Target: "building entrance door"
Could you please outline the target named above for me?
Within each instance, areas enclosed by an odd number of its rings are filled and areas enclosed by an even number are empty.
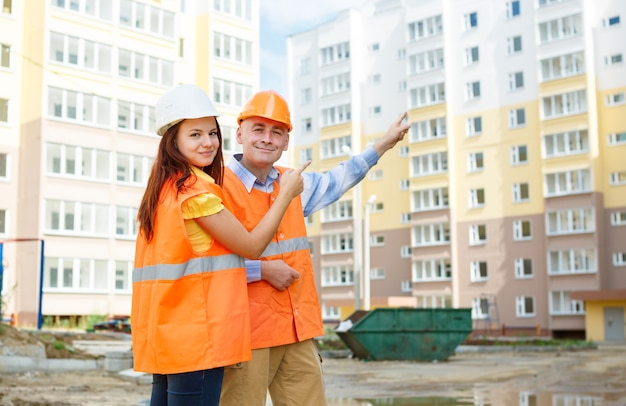
[[[604,310],[604,340],[624,340],[625,338],[624,327],[625,329],[624,318],[624,309],[619,307],[605,307]]]

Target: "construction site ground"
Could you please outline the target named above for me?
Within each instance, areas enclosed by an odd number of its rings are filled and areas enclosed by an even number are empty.
[[[335,358],[332,353],[327,353],[323,363],[329,405],[505,405],[609,405],[626,406],[626,343],[615,343],[600,343],[593,349],[505,348],[461,346],[456,354],[445,361],[433,362],[401,361],[364,361],[353,358]],[[35,334],[18,332],[9,337],[0,333],[0,406],[147,405],[150,394],[150,376],[136,373],[131,370],[113,371],[105,369],[102,353],[115,342],[117,354],[129,345],[128,336],[116,336],[97,334],[83,335],[65,348],[68,352],[55,363],[39,363],[46,367],[41,370],[6,371],[17,360],[24,360],[41,354],[23,355],[33,352],[31,345],[37,346]],[[60,342],[66,337],[60,333],[60,338],[45,357],[51,361],[56,355],[53,351],[62,352]],[[72,362],[81,362],[79,369],[72,369]],[[92,339],[92,345],[84,344]]]

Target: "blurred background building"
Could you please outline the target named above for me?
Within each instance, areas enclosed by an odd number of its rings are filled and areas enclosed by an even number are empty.
[[[626,302],[626,55],[626,3],[619,0],[370,0],[359,8],[342,11],[332,20],[287,38],[289,99],[292,111],[291,164],[313,159],[311,170],[324,171],[381,137],[398,114],[408,110],[411,129],[406,139],[386,154],[363,182],[333,205],[306,219],[325,321],[337,323],[355,310],[381,306],[440,307],[471,307],[476,329],[575,336],[585,331],[585,312],[597,313],[598,327],[623,337]],[[3,0],[0,16],[0,235],[3,257],[2,313],[22,326],[36,325],[39,314],[57,320],[129,313],[137,211],[158,141],[154,131],[154,105],[158,97],[176,83],[193,82],[205,89],[220,109],[226,161],[237,150],[234,119],[247,98],[260,88],[260,0],[161,1],[105,0]]]

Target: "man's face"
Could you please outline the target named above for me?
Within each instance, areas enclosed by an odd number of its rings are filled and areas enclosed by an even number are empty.
[[[264,167],[271,166],[280,159],[282,152],[287,150],[289,139],[289,133],[286,125],[276,121],[260,117],[252,117],[244,119],[237,131],[237,142],[242,145],[244,166],[247,163],[255,167]]]

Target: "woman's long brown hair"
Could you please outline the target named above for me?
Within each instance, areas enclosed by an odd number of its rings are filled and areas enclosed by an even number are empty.
[[[176,146],[175,141],[180,122],[166,130],[160,142],[157,154],[151,170],[146,189],[139,208],[137,218],[139,226],[148,242],[152,241],[154,230],[154,226],[161,190],[169,180],[174,179],[178,194],[183,191],[185,184],[190,177],[195,177],[187,160],[180,152]],[[216,119],[217,132],[219,141],[219,146],[215,157],[211,165],[204,167],[203,171],[212,177],[219,186],[223,185],[223,169],[222,136],[220,126]]]

